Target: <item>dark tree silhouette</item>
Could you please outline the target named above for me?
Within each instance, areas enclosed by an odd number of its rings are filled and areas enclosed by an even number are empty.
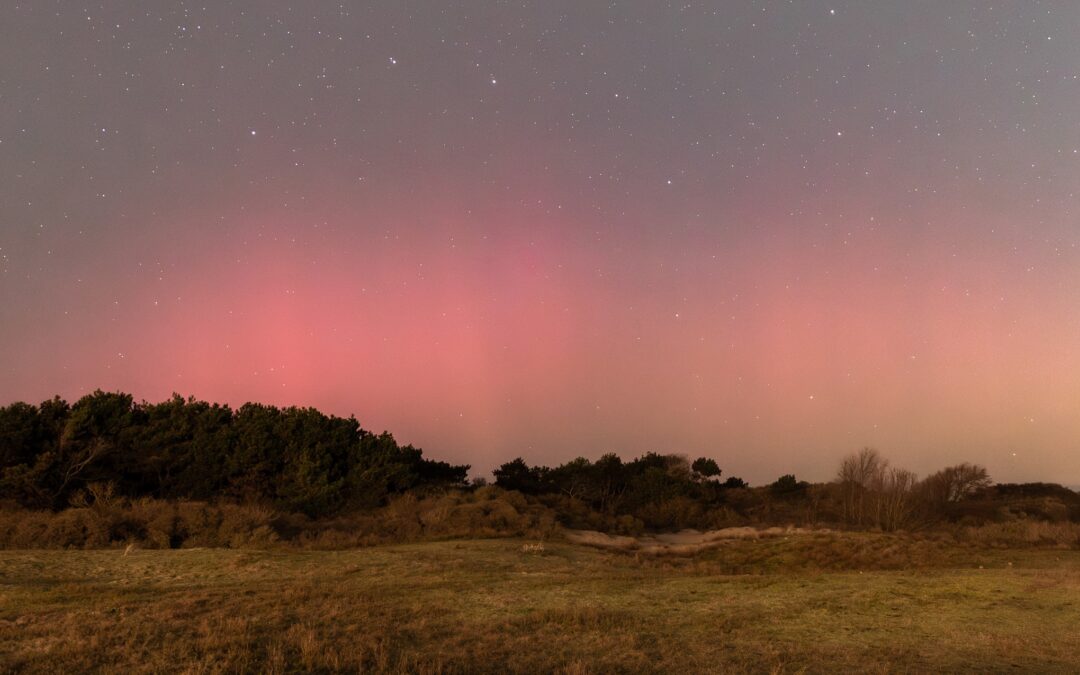
[[[278,408],[249,402],[237,410],[176,395],[161,403],[135,403],[129,394],[96,391],[69,406],[59,398],[34,406],[19,402],[0,409],[0,499],[11,499],[24,506],[62,508],[77,494],[81,499],[94,498],[87,486],[107,483],[118,496],[193,499],[220,497],[266,502],[281,508],[316,516],[332,513],[346,506],[378,506],[395,493],[466,485],[468,467],[425,459],[418,448],[400,445],[387,433],[376,435],[361,429],[356,419],[328,416],[312,408]]]

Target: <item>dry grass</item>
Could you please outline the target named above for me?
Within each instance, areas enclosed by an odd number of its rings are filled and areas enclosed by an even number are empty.
[[[347,551],[216,550],[0,551],[0,670],[23,672],[439,672],[919,672],[1070,671],[1080,653],[1080,551],[1048,549],[1000,550],[980,545],[891,535],[855,534],[735,540],[697,556],[658,558],[547,541],[542,550],[523,550],[524,540],[487,540],[398,545]]]
[[[1038,546],[1052,546],[1060,548],[1080,548],[1080,523],[1072,522],[1053,522],[1029,519],[1019,519],[1005,522],[984,524],[979,526],[959,528],[956,534],[957,540],[999,547]]]
[[[118,500],[54,512],[0,507],[0,549],[51,548],[123,548],[130,544],[153,549],[207,547],[240,548],[290,547],[328,550],[433,539],[500,537],[510,536],[544,538],[557,530],[555,512],[516,493],[488,487],[468,492],[454,491],[421,498],[411,494],[402,495],[383,508],[314,521],[302,515],[281,513],[259,505],[223,503],[173,502],[152,499]]]

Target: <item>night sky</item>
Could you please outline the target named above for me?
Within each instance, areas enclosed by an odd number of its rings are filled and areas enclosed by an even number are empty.
[[[789,472],[810,480],[830,479],[841,456],[867,445],[920,475],[961,460],[983,463],[997,480],[1080,481],[1080,2],[922,0],[670,3],[653,1],[433,2],[76,2],[11,0],[0,4],[0,402],[80,396],[98,387],[159,401],[174,391],[212,401],[312,405],[421,446],[429,457],[472,463],[477,474],[519,455],[542,464],[615,451],[628,458],[649,450],[715,457],[725,472],[758,483]]]

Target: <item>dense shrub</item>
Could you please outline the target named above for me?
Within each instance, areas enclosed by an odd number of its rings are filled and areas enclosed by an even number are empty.
[[[1038,545],[1049,545],[1064,548],[1073,548],[1080,547],[1080,524],[1071,522],[1050,522],[1026,519],[1017,519],[1009,521],[957,528],[955,536],[958,541],[1002,547],[1018,547]]]
[[[556,515],[551,509],[518,493],[491,487],[473,491],[453,491],[421,498],[412,493],[393,498],[385,507],[315,520],[301,513],[279,512],[261,505],[157,500],[149,498],[121,499],[57,511],[25,509],[12,504],[0,510],[0,548],[110,548],[133,544],[147,548],[181,548],[206,547],[255,548],[294,546],[337,548],[441,538],[521,536],[543,539],[558,530]]]
[[[175,396],[161,403],[135,403],[129,394],[96,391],[71,405],[58,398],[33,406],[19,402],[0,409],[0,499],[10,499],[25,507],[62,509],[74,501],[83,504],[93,500],[87,489],[94,484],[110,484],[116,495],[178,500],[205,500],[225,497],[244,502],[266,502],[281,510],[323,517],[349,507],[376,507],[404,491],[465,485],[468,467],[425,459],[418,448],[398,445],[389,433],[375,434],[361,429],[356,419],[328,416],[312,408],[280,408],[249,403],[234,411],[225,406]]]

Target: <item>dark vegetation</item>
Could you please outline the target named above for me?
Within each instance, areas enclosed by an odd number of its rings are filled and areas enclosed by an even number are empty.
[[[285,408],[249,403],[237,409],[176,396],[162,403],[135,403],[129,394],[96,391],[71,405],[58,398],[34,406],[19,402],[0,409],[0,494],[24,507],[56,509],[86,501],[89,487],[106,483],[114,496],[196,500],[220,498],[262,504],[311,516],[328,515],[345,509],[382,506],[390,495],[436,487],[465,486],[469,467],[424,459],[419,448],[398,445],[389,433],[377,435],[362,429],[354,418],[331,417],[311,408]]]
[[[769,485],[751,488],[739,478],[725,476],[715,459],[651,453],[626,462],[613,453],[592,461],[582,457],[555,467],[535,466],[518,457],[494,470],[494,485],[467,479],[468,466],[425,459],[418,448],[399,445],[389,434],[364,431],[355,419],[329,416],[310,408],[284,408],[249,403],[237,409],[176,396],[161,403],[136,403],[130,395],[97,391],[70,405],[58,397],[35,406],[19,402],[0,409],[0,547],[103,547],[135,542],[152,547],[303,545],[338,548],[383,542],[473,536],[546,536],[560,525],[630,535],[650,530],[713,529],[731,526],[787,525],[887,531],[944,531],[992,524],[1002,541],[1077,543],[1080,495],[1056,484],[993,485],[985,469],[968,463],[946,468],[921,480],[867,448],[844,459],[832,483],[811,484],[787,473]]]

